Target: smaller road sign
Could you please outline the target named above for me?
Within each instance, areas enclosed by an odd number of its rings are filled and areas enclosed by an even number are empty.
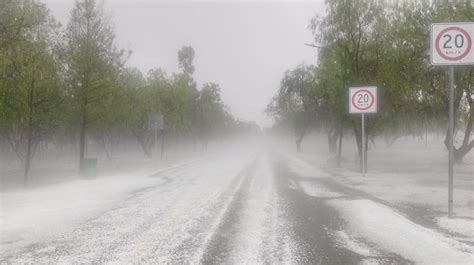
[[[474,49],[473,45],[474,37],[474,23],[437,23],[431,25],[431,63],[434,65],[459,65],[474,64]]]
[[[162,114],[156,113],[150,113],[148,117],[148,129],[151,130],[164,130],[164,119]]]
[[[354,114],[359,113],[377,113],[377,87],[372,86],[370,87],[351,87],[349,90],[349,112]]]

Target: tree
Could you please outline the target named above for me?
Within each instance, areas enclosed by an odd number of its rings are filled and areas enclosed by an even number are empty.
[[[195,70],[193,63],[195,53],[193,48],[190,46],[183,46],[178,52],[178,59],[179,67],[183,72],[185,75],[189,77],[190,85],[195,85],[195,81],[191,80],[193,74]]]
[[[464,125],[464,129],[461,143],[458,147],[454,146],[454,161],[457,163],[461,163],[464,156],[474,148],[474,140],[470,140],[471,136],[474,119],[474,88],[472,84],[474,83],[474,69],[470,66],[462,66],[456,67],[455,84],[455,97],[454,101],[455,117],[455,131],[461,130]],[[439,2],[433,4],[433,16],[436,21],[450,21],[454,22],[463,21],[473,21],[474,15],[474,9],[471,1],[458,2]],[[447,109],[448,103],[448,98],[445,93],[443,99],[445,109],[444,113],[448,113]],[[438,90],[446,91],[446,80],[440,79],[444,81],[440,86]],[[448,148],[448,131],[446,130],[445,146]],[[443,76],[447,75],[440,71]]]
[[[297,138],[295,142],[297,151],[301,151],[301,142],[310,129],[317,127],[321,127],[321,125],[329,121],[327,103],[325,96],[320,89],[316,66],[311,65],[307,66],[302,64],[290,71],[286,71],[280,85],[278,93],[267,107],[266,113],[276,119],[276,123],[285,124],[293,129]]]
[[[204,147],[206,148],[210,139],[211,135],[215,133],[226,124],[226,119],[228,118],[228,114],[224,105],[221,99],[220,92],[220,88],[218,84],[214,83],[205,83],[199,93],[197,100],[197,105],[196,126],[196,130],[199,136]]]
[[[0,40],[0,67],[2,74],[0,81],[1,111],[0,124],[2,136],[11,144],[17,155],[24,162],[24,183],[27,184],[31,163],[39,143],[55,130],[60,124],[63,118],[65,93],[61,88],[60,66],[58,62],[57,42],[58,36],[58,25],[50,15],[44,4],[34,1],[21,0],[23,1],[3,1],[1,5],[3,13],[1,17],[4,28]]]
[[[67,45],[66,52],[67,80],[73,97],[76,101],[77,113],[79,121],[79,156],[81,161],[85,156],[86,150],[86,130],[100,117],[104,114],[104,102],[113,90],[115,84],[119,73],[125,61],[125,51],[117,49],[115,45],[115,37],[111,26],[105,17],[100,6],[98,6],[95,0],[84,0],[77,1],[71,13],[71,17],[65,33]]]
[[[385,15],[383,3],[377,1],[365,0],[355,1],[340,0],[327,2],[328,14],[320,20],[313,20],[311,27],[317,40],[327,49],[333,49],[336,53],[335,57],[341,70],[341,83],[348,87],[350,86],[369,85],[380,85],[379,79],[380,73],[379,63],[383,60],[382,46],[384,38],[384,19]],[[373,125],[371,121],[367,125],[366,144],[362,147],[362,139],[361,130],[358,119],[352,118],[352,122],[359,154],[361,167],[362,169],[362,161],[367,161],[367,159],[362,160],[362,148],[367,149],[367,140],[372,131]],[[363,153],[367,156],[367,151]]]
[[[347,73],[341,66],[341,61],[339,60],[337,50],[327,49],[322,49],[320,53],[317,74],[319,78],[318,88],[323,97],[326,113],[326,120],[325,125],[328,129],[328,146],[331,153],[335,152],[337,147],[337,161],[339,166],[341,157],[342,147],[342,140],[344,128],[349,120],[346,107]]]
[[[102,147],[108,158],[112,157],[113,147],[126,137],[133,135],[138,141],[146,156],[151,158],[155,138],[148,126],[148,117],[151,112],[164,114],[167,133],[176,136],[186,134],[205,143],[220,132],[237,125],[220,98],[220,87],[214,83],[206,83],[199,92],[194,78],[194,49],[189,46],[182,47],[177,54],[180,72],[169,75],[159,68],[151,70],[145,77],[139,70],[132,68],[124,69],[127,52],[116,47],[114,32],[100,5],[94,0],[79,0],[75,2],[68,25],[63,31],[50,15],[45,5],[36,0],[0,0],[0,146],[10,146],[24,163],[24,175],[26,184],[33,157],[40,143],[59,143],[61,147],[79,134],[79,149],[80,165],[86,155],[88,139],[93,139]]]
[[[148,115],[153,112],[156,112],[154,108],[157,97],[157,93],[153,93],[153,86],[149,85],[139,70],[134,68],[129,68],[124,70],[120,78],[121,87],[123,87],[124,92],[123,103],[121,109],[123,116],[122,123],[126,128],[137,140],[143,150],[146,157],[151,158],[152,156],[152,147],[154,142],[154,138],[148,126]]]

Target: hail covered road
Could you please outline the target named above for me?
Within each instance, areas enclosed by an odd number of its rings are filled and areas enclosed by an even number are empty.
[[[55,236],[43,237],[22,247],[10,249],[0,254],[0,264],[28,263],[32,264],[53,263],[72,263],[155,264],[159,263],[228,264],[283,263],[288,264],[394,264],[431,263],[433,256],[442,264],[451,258],[462,263],[473,258],[469,250],[462,251],[452,242],[434,243],[432,252],[423,248],[416,253],[398,245],[397,239],[383,237],[387,232],[365,215],[351,214],[361,203],[375,214],[386,216],[388,222],[401,226],[397,233],[405,234],[402,243],[414,246],[429,243],[436,235],[413,223],[371,197],[334,182],[327,174],[294,157],[277,152],[261,150],[257,152],[234,152],[201,158],[159,171],[149,177],[157,180],[144,187],[131,191],[117,203],[79,223],[68,231]],[[352,223],[353,219],[368,226],[360,229]]]

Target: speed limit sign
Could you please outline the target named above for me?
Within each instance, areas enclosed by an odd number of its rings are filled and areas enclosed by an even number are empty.
[[[434,65],[459,65],[474,64],[474,49],[473,45],[474,37],[474,23],[437,23],[431,25],[431,63]]]
[[[348,98],[349,105],[349,113],[354,114],[361,114],[361,142],[362,140],[361,170],[362,174],[366,174],[366,155],[365,132],[365,113],[377,113],[377,87],[373,86],[368,86],[366,87],[349,87],[349,100]]]
[[[473,47],[474,33],[474,22],[466,23],[437,23],[431,25],[431,39],[430,43],[431,49],[431,63],[434,65],[444,65],[448,66],[449,79],[448,92],[449,104],[448,109],[449,123],[448,127],[447,144],[449,153],[448,158],[448,215],[450,219],[453,214],[453,201],[454,185],[453,181],[454,169],[454,116],[454,71],[456,65],[469,65],[474,64],[474,51]]]
[[[368,87],[351,87],[349,91],[349,113],[377,113],[377,87],[370,86]]]

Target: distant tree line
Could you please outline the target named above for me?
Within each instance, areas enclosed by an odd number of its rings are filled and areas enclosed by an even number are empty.
[[[443,129],[447,133],[447,67],[435,67],[430,64],[430,24],[442,22],[465,22],[474,21],[474,12],[472,1],[435,1],[413,0],[380,1],[372,0],[329,0],[325,2],[327,14],[312,18],[309,27],[315,36],[315,44],[309,45],[318,49],[318,62],[314,65],[301,65],[285,73],[278,92],[269,104],[266,111],[275,121],[275,128],[291,128],[296,133],[296,146],[299,151],[303,137],[308,131],[314,129],[323,129],[327,132],[329,149],[332,153],[336,153],[339,161],[342,147],[342,139],[344,131],[351,130],[355,136],[360,158],[363,148],[367,149],[368,142],[375,137],[384,135],[388,145],[392,144],[397,138],[408,135],[420,135],[424,132]],[[455,72],[455,127],[459,140],[455,148],[454,156],[458,164],[474,146],[474,140],[470,140],[474,119],[474,66],[458,66]],[[362,147],[360,116],[348,114],[348,88],[352,86],[365,86],[372,85],[379,87],[379,112],[368,119],[365,147]]]
[[[24,164],[24,179],[26,184],[33,158],[40,143],[49,142],[58,145],[78,141],[78,159],[87,157],[87,139],[93,139],[106,151],[120,139],[134,137],[142,148],[146,156],[151,157],[155,139],[154,132],[149,130],[147,121],[149,113],[161,113],[164,117],[167,135],[190,137],[206,146],[209,140],[237,128],[244,128],[248,124],[234,120],[221,99],[219,85],[211,82],[199,88],[193,78],[194,68],[193,62],[195,54],[192,47],[186,45],[177,54],[180,72],[169,74],[159,68],[150,70],[146,75],[134,68],[126,68],[125,64],[130,52],[117,47],[114,32],[100,5],[94,0],[84,0],[76,1],[67,26],[63,28],[51,15],[45,4],[37,0],[1,0],[0,5],[0,148],[14,151]]]

